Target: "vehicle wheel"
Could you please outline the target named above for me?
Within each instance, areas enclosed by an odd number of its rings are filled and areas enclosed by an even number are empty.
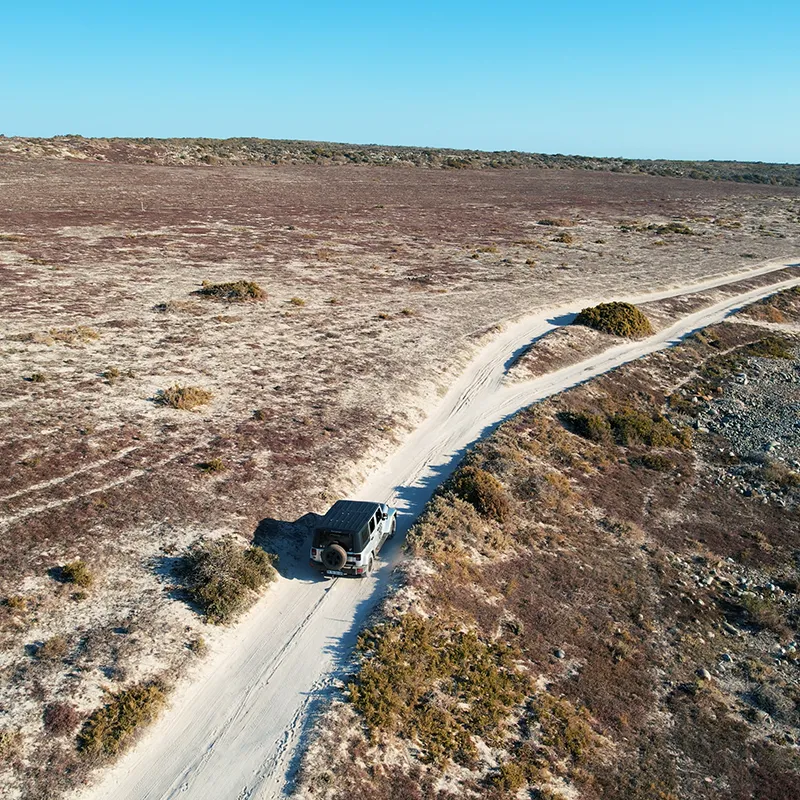
[[[394,536],[396,532],[397,523],[396,522],[396,518],[393,518],[390,530],[390,532],[387,538],[391,540]]]
[[[337,544],[331,544],[326,547],[321,556],[322,562],[326,569],[333,570],[340,570],[346,565],[347,555],[343,547]]]

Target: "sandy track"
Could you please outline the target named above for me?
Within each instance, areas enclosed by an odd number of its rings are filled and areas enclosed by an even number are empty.
[[[142,800],[149,798],[238,799],[283,797],[289,792],[303,737],[314,721],[315,704],[326,697],[354,645],[357,633],[387,586],[398,551],[400,536],[373,577],[365,580],[320,580],[302,562],[284,565],[282,577],[242,623],[231,630],[191,682],[185,684],[174,694],[172,706],[135,749],[123,757],[85,797]],[[673,344],[692,331],[718,321],[741,306],[788,286],[800,285],[800,276],[734,296],[690,315],[646,340],[621,344],[577,364],[524,383],[505,385],[506,364],[516,351],[568,319],[583,305],[609,298],[596,298],[537,313],[509,326],[482,350],[427,419],[362,487],[356,496],[392,502],[400,511],[400,534],[406,531],[438,485],[455,467],[467,447],[493,426],[534,401],[559,392],[620,365]],[[769,262],[756,269],[688,286],[627,299],[638,302],[707,289],[796,264],[796,259]]]

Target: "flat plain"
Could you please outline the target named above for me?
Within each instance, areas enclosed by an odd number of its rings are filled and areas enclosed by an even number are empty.
[[[540,308],[690,284],[793,252],[800,228],[800,191],[792,188],[574,170],[432,170],[365,166],[179,167],[11,158],[0,163],[0,359],[2,559],[0,597],[15,600],[2,606],[0,722],[8,755],[3,778],[8,796],[44,796],[82,779],[87,769],[69,737],[45,735],[44,709],[66,697],[82,716],[129,683],[193,667],[198,639],[218,636],[176,590],[171,572],[175,559],[196,537],[231,533],[248,542],[266,520],[292,521],[324,507],[362,481],[413,430],[474,354],[509,321]],[[268,295],[262,302],[229,303],[198,294],[203,282],[256,281]],[[211,391],[211,401],[192,412],[159,405],[159,393],[178,383]],[[79,558],[91,567],[94,581],[84,592],[60,580],[60,567]],[[43,645],[63,640],[52,658],[40,655]]]

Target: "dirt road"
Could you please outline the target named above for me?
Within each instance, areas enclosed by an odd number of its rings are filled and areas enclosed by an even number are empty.
[[[243,622],[229,632],[192,681],[179,688],[170,709],[135,748],[119,761],[96,787],[83,793],[83,798],[126,800],[154,798],[234,799],[282,797],[289,793],[304,734],[314,725],[314,711],[340,676],[359,629],[387,586],[402,534],[372,577],[364,580],[320,580],[301,561],[290,567]],[[482,350],[425,421],[359,491],[357,497],[388,501],[400,510],[400,534],[405,532],[439,483],[453,470],[467,447],[489,429],[523,407],[639,357],[674,344],[691,331],[712,324],[743,305],[783,288],[800,284],[799,276],[743,293],[692,314],[644,341],[626,342],[582,362],[527,382],[509,385],[504,382],[506,367],[513,354],[536,338],[564,323],[582,306],[609,298],[585,299],[564,307],[548,309],[506,327]],[[680,288],[628,299],[638,302],[665,298],[718,286],[790,266],[800,266],[799,258],[764,263],[757,269]]]

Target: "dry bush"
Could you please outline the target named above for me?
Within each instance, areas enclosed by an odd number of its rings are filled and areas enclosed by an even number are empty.
[[[32,343],[51,345],[57,342],[68,344],[88,343],[98,339],[101,335],[95,330],[86,326],[77,326],[69,328],[59,329],[54,328],[50,329],[46,332],[31,332],[14,337],[21,341]]]
[[[64,702],[53,702],[44,707],[43,718],[45,730],[50,734],[54,736],[64,736],[72,734],[77,727],[81,720],[81,715],[71,704]]]
[[[552,241],[557,242],[568,244],[573,243],[574,237],[567,231],[563,231],[558,234],[552,238]]]
[[[292,297],[289,302],[293,305],[297,307],[302,307],[306,305],[306,301],[302,298],[298,297]]]
[[[259,301],[267,299],[267,293],[255,282],[243,280],[233,282],[213,283],[204,280],[198,294],[204,296],[229,301]]]
[[[670,222],[670,223],[656,227],[656,233],[659,235],[669,234],[671,233],[685,235],[695,235],[695,232],[688,226],[684,223],[676,222]]]
[[[200,540],[191,547],[184,557],[179,571],[182,582],[190,598],[201,608],[210,623],[230,623],[255,601],[258,593],[275,578],[274,563],[278,558],[254,546],[242,548],[233,536],[227,535],[215,540]]]
[[[156,718],[166,702],[167,687],[160,681],[154,680],[135,684],[111,696],[106,704],[92,713],[83,725],[78,737],[78,747],[81,752],[93,758],[106,759],[115,756],[130,744],[137,732]]]
[[[539,220],[537,224],[544,226],[561,227],[570,227],[574,225],[574,224],[571,220],[563,218],[545,218]]]
[[[500,482],[490,473],[478,467],[468,466],[458,470],[448,482],[447,488],[457,496],[474,506],[480,514],[502,523],[510,513],[510,505],[507,493]]]
[[[22,736],[19,730],[4,728],[0,730],[0,756],[9,762],[17,756],[22,744]]]
[[[94,582],[94,575],[84,561],[77,560],[63,565],[59,571],[59,578],[62,582],[71,583],[84,588],[88,588],[92,586]]]
[[[196,315],[202,313],[203,308],[198,302],[181,300],[169,300],[155,305],[153,310],[163,313],[184,313]]]
[[[629,338],[637,338],[652,335],[654,331],[647,317],[635,306],[629,303],[621,302],[610,302],[591,307],[584,308],[576,317],[573,324],[586,326],[612,335]]]
[[[69,651],[69,643],[66,637],[62,635],[55,635],[42,643],[36,651],[35,655],[38,660],[51,662],[63,659]]]
[[[177,384],[159,392],[156,398],[157,405],[183,410],[193,410],[201,406],[208,404],[213,398],[213,393],[206,389],[200,387],[190,386],[183,386]]]
[[[224,462],[219,458],[215,457],[206,462],[197,463],[196,467],[203,472],[207,474],[214,474],[224,472],[227,468]]]

